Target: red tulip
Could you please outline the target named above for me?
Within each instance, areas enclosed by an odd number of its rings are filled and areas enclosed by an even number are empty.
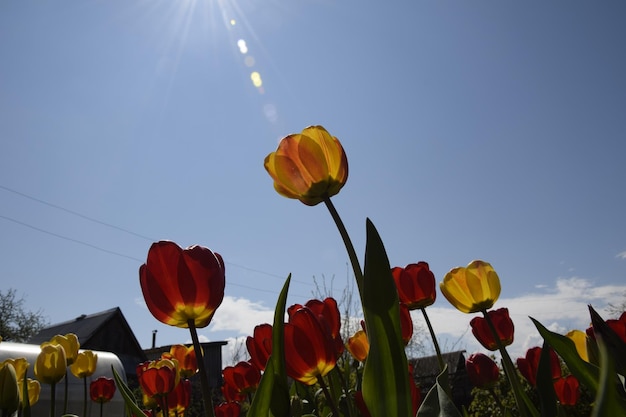
[[[362,391],[358,391],[354,393],[354,398],[356,406],[360,413],[363,417],[371,417],[371,414],[367,408],[363,398]]]
[[[400,306],[400,319],[402,338],[405,345],[408,345],[413,335],[413,324],[409,308],[404,304],[400,302],[399,308]]]
[[[217,308],[223,300],[225,283],[225,273],[224,262],[220,255],[206,248],[196,245],[183,249],[173,242],[169,241],[160,241],[152,244],[148,253],[147,262],[141,266],[139,271],[141,288],[148,308],[156,319],[166,324],[184,328],[189,327],[189,321],[193,321],[196,328],[206,327],[210,322]]]
[[[178,363],[178,371],[181,378],[188,378],[195,374],[198,370],[196,355],[193,346],[188,347],[184,345],[179,344],[171,346],[170,351],[162,353],[161,357],[164,359],[176,359]]]
[[[99,377],[90,383],[90,397],[92,401],[99,403],[104,403],[110,401],[113,397],[115,393],[116,388],[114,380],[110,378],[103,377]]]
[[[554,381],[554,385],[555,391],[560,403],[563,405],[574,406],[577,402],[580,395],[579,387],[579,383],[577,379],[571,375],[567,375],[569,376],[559,378]]]
[[[306,384],[311,385],[317,382],[318,377],[324,376],[335,367],[337,356],[333,340],[328,332],[320,322],[315,314],[308,307],[303,307],[291,312],[289,322],[285,324],[284,329],[286,369],[288,376]]]
[[[224,402],[215,407],[214,412],[215,410],[215,417],[239,417],[241,409],[241,406],[236,402]]]
[[[617,319],[610,319],[606,320],[606,324],[626,343],[626,311]]]
[[[507,308],[501,308],[496,310],[492,310],[487,313],[493,324],[500,340],[503,346],[507,346],[513,343],[514,335],[514,326]],[[488,324],[486,318],[482,317],[475,317],[469,322],[472,328],[472,332],[482,346],[491,351],[498,350],[498,345]]]
[[[163,396],[173,391],[178,381],[178,375],[176,367],[173,361],[165,359],[141,363],[137,368],[137,376],[141,387],[144,393],[149,397],[158,397]]]
[[[408,374],[410,379],[409,383],[411,391],[412,409],[412,415],[417,415],[417,412],[421,404],[421,392],[419,388],[415,382],[413,375],[414,375],[414,369],[412,364],[409,364],[408,369]]]
[[[233,386],[229,384],[224,383],[221,388],[222,395],[227,402],[237,402],[246,400],[246,395],[241,393]]]
[[[424,308],[433,304],[436,298],[435,279],[434,274],[430,271],[428,263],[422,261],[415,264],[408,264],[405,268],[395,267],[391,270],[397,288],[400,302],[405,303],[410,310]]]
[[[235,365],[225,367],[222,372],[224,380],[224,384],[232,386],[238,393],[243,394],[253,391],[257,388],[261,378],[261,374],[258,368],[250,362],[241,361]]]
[[[496,384],[500,375],[500,370],[497,364],[488,356],[481,353],[473,353],[466,360],[466,371],[471,382],[475,387],[483,389],[490,387]]]
[[[521,374],[524,376],[531,386],[536,387],[536,381],[538,366],[542,348],[540,347],[532,347],[526,353],[525,358],[517,358],[517,366]],[[551,374],[553,379],[561,378],[561,368],[559,359],[554,350],[550,349],[550,360]]]
[[[268,360],[272,350],[272,326],[266,323],[254,327],[253,336],[248,336],[246,342],[246,346],[251,358],[250,360],[259,370],[264,371]]]
[[[168,409],[176,415],[184,415],[185,410],[189,407],[191,396],[191,383],[189,379],[184,379],[179,382],[176,386],[174,390],[167,395],[167,403]]]
[[[330,334],[335,346],[336,351],[338,356],[342,354],[344,350],[344,345],[341,338],[340,329],[341,324],[340,313],[335,298],[329,297],[322,301],[315,299],[310,300],[304,305],[307,307],[315,314],[322,325]],[[292,312],[303,306],[296,304],[287,309],[290,316]]]

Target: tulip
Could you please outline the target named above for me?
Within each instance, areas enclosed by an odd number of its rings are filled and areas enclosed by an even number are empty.
[[[188,329],[190,321],[197,328],[206,327],[210,322],[217,308],[223,300],[225,283],[225,269],[222,257],[208,249],[197,245],[183,249],[173,242],[169,241],[160,241],[152,244],[148,253],[147,262],[141,266],[139,271],[141,288],[148,308],[156,319],[166,324]]]
[[[626,343],[626,311],[617,319],[610,319],[606,320],[606,324],[621,338],[624,343]]]
[[[224,383],[221,388],[222,395],[227,402],[240,402],[246,400],[246,395],[239,392],[235,387],[230,384]]]
[[[60,345],[47,342],[41,345],[41,351],[37,358],[34,367],[34,373],[36,378],[41,382],[52,385],[57,383],[63,379],[66,373],[66,360],[64,348]]]
[[[430,271],[428,263],[422,261],[415,264],[408,264],[405,268],[397,267],[392,268],[392,274],[397,288],[400,301],[405,304],[411,310],[424,308],[433,304],[436,298],[435,281],[434,274]]]
[[[80,345],[77,335],[72,333],[69,333],[65,335],[55,335],[50,341],[51,344],[57,344],[62,346],[65,352],[66,358],[66,362],[67,366],[71,365],[75,361],[77,357],[79,352]]]
[[[400,303],[399,307],[400,315],[400,320],[402,337],[405,347],[409,343],[413,335],[413,322],[411,317],[409,308],[404,304]]]
[[[487,355],[480,353],[473,353],[466,360],[466,370],[471,383],[476,387],[482,389],[488,388],[494,386],[498,381],[500,374],[500,370],[497,364]]]
[[[146,395],[150,397],[161,397],[171,392],[175,387],[178,382],[178,372],[174,361],[166,359],[162,359],[154,361],[144,362],[137,367],[137,374],[141,388]]]
[[[74,362],[70,366],[70,370],[73,375],[78,378],[85,378],[91,376],[96,370],[98,355],[90,350],[85,350],[80,352],[79,353]]]
[[[27,385],[28,399],[28,405],[31,406],[38,402],[41,390],[41,386],[39,381],[31,379],[32,378],[27,378],[26,381]],[[22,399],[22,409],[27,405]],[[24,382],[18,382],[20,384]],[[21,395],[21,389],[20,392]]]
[[[286,369],[288,376],[308,385],[318,382],[318,378],[324,376],[336,366],[336,355],[333,341],[324,329],[315,315],[310,309],[303,307],[292,313],[288,322],[284,326],[285,354]]]
[[[0,365],[10,363],[13,367],[15,371],[17,380],[19,381],[24,379],[27,370],[29,366],[28,361],[23,357],[21,358],[10,358],[5,360],[4,362],[0,362]]]
[[[576,405],[580,395],[579,387],[579,383],[577,379],[571,375],[567,375],[569,376],[557,378],[554,382],[554,386],[556,394],[561,404],[567,406],[572,406]]]
[[[235,365],[225,367],[222,372],[225,385],[229,385],[235,389],[239,394],[246,394],[253,391],[258,387],[261,377],[260,370],[253,364],[251,362],[241,361]]]
[[[356,361],[364,362],[368,354],[369,350],[369,342],[366,334],[364,330],[358,330],[353,336],[349,338],[346,347],[349,352]]]
[[[91,400],[98,403],[102,403],[109,402],[113,397],[115,393],[116,389],[115,383],[113,379],[101,376],[94,380],[90,384],[90,396]]]
[[[269,357],[272,350],[272,326],[266,323],[265,324],[257,325],[254,329],[253,336],[248,336],[246,340],[246,346],[251,358],[250,360],[259,370],[264,371]]]
[[[293,134],[286,137],[281,140],[276,151],[269,154],[265,159],[264,164],[265,168],[274,181],[274,187],[277,192],[285,197],[299,200],[306,205],[313,206],[337,194],[344,185],[348,176],[348,165],[347,158],[339,140],[331,135],[321,126],[311,126],[306,128],[299,134]]]
[[[519,370],[522,375],[528,381],[531,386],[535,387],[538,367],[542,348],[540,347],[534,347],[529,349],[528,350],[524,358],[518,358],[516,363]],[[559,358],[553,350],[549,348],[550,358],[550,366],[552,378],[556,379],[561,377],[561,370]]]
[[[580,357],[587,362],[589,362],[589,357],[587,347],[588,340],[589,338],[586,333],[580,330],[572,330],[565,335],[574,342],[577,351]]]
[[[188,347],[181,344],[171,346],[170,351],[162,354],[162,359],[176,359],[178,363],[178,367],[180,378],[188,378],[194,375],[197,371],[197,360],[193,346]]]
[[[498,275],[490,264],[479,260],[475,260],[466,267],[457,267],[448,272],[440,284],[440,289],[447,300],[456,308],[462,312],[467,313],[474,313],[480,311],[485,311],[493,306],[500,294],[501,289]]]
[[[503,346],[507,346],[513,343],[514,335],[514,326],[507,308],[501,308],[496,310],[492,310],[487,313],[493,323],[499,338],[499,339]],[[498,345],[485,317],[475,317],[470,322],[473,334],[483,347],[491,351],[498,350]]]
[[[168,394],[167,399],[167,405],[171,416],[172,412],[175,416],[184,416],[185,410],[189,407],[191,396],[191,383],[189,379],[185,379],[180,381],[173,391]]]
[[[304,306],[308,308],[315,314],[322,325],[329,333],[334,343],[336,352],[338,356],[343,353],[344,347],[340,332],[341,321],[340,314],[335,298],[329,297],[322,301],[317,299],[309,300]],[[294,311],[295,311],[303,306],[296,304],[287,309],[289,314]]]
[[[14,366],[11,363],[5,362],[0,363],[0,409],[3,415],[9,416],[19,409],[20,402],[20,386],[19,386]]]
[[[241,407],[238,403],[234,402],[224,402],[215,407],[215,417],[240,417]]]

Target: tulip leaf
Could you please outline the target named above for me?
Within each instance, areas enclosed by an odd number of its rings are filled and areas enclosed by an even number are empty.
[[[363,309],[370,349],[363,371],[362,391],[365,404],[373,417],[409,417],[412,409],[407,360],[401,335],[399,303],[398,296],[388,259],[382,241],[373,224],[368,218],[366,225],[366,246],[363,288]]]
[[[541,416],[553,416],[557,415],[557,399],[553,382],[550,361],[550,352],[548,344],[544,341],[539,361],[537,373],[537,388],[540,399],[541,412]]]
[[[276,306],[272,331],[272,351],[265,370],[258,387],[247,415],[251,417],[266,417],[270,415],[281,416],[289,415],[289,409],[290,401],[287,383],[286,367],[284,356],[284,321],[287,295],[291,278],[290,273],[280,293]]]
[[[589,309],[594,333],[596,336],[601,338],[609,354],[614,360],[614,365],[616,372],[626,376],[626,344],[602,318],[590,304]]]
[[[423,401],[417,413],[417,417],[460,417],[461,414],[446,391],[445,386],[445,381],[448,377],[448,369],[446,364],[443,371],[437,376],[435,385],[430,389]]]
[[[595,400],[593,410],[591,416],[596,417],[626,415],[626,402],[623,397],[624,393],[622,388],[622,397],[618,395],[617,387],[623,383],[617,379],[614,364],[614,358],[609,351],[607,346],[602,338],[598,338],[598,345],[600,357],[600,375],[599,388]]]
[[[573,341],[565,336],[550,331],[534,318],[530,317],[543,338],[556,352],[563,360],[572,374],[595,395],[598,392],[600,371],[598,367],[587,362],[580,358]]]
[[[125,402],[127,409],[130,410],[131,414],[135,416],[146,416],[142,409],[138,406],[134,399],[134,395],[130,389],[126,384],[121,378],[112,364],[111,367],[116,385]]]

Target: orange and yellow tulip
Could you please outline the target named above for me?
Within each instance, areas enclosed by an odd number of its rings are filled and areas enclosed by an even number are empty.
[[[397,267],[392,268],[392,274],[397,288],[400,302],[405,303],[410,310],[424,308],[433,304],[436,298],[436,287],[434,274],[430,271],[428,263],[421,261],[415,264],[408,264],[405,268]]]
[[[55,384],[62,380],[65,376],[67,367],[66,363],[65,350],[61,345],[46,342],[41,345],[41,351],[36,360],[34,367],[34,374],[38,381],[48,384]]]
[[[358,330],[354,335],[349,338],[346,344],[346,348],[355,360],[362,362],[364,362],[369,352],[369,341],[366,334],[364,330]]]
[[[466,267],[457,267],[448,272],[440,284],[440,289],[447,300],[456,308],[462,312],[467,313],[472,313],[485,310],[491,308],[500,295],[501,288],[499,277],[493,268],[489,263],[479,260],[475,260]]]
[[[221,256],[207,248],[196,245],[183,249],[175,243],[170,241],[160,241],[152,244],[148,253],[147,262],[141,266],[139,271],[141,288],[148,308],[156,319],[169,325],[188,329],[190,320],[196,328],[206,327],[210,322],[217,308],[223,300],[225,283],[225,269],[223,260]]]
[[[277,192],[285,197],[299,200],[306,205],[313,206],[338,193],[344,185],[348,176],[348,164],[346,155],[340,142],[321,126],[311,126],[306,128],[299,134],[293,134],[286,137],[281,140],[276,151],[269,154],[265,159],[264,164],[265,168],[274,181],[274,187]]]
[[[145,362],[137,366],[137,376],[141,387],[144,393],[149,397],[161,397],[170,393],[176,386],[179,381],[176,363],[172,360],[164,359],[153,361]]]
[[[193,346],[188,347],[181,344],[171,346],[170,351],[162,354],[162,359],[176,359],[178,363],[178,369],[180,378],[188,378],[194,375],[198,370],[196,355]]]

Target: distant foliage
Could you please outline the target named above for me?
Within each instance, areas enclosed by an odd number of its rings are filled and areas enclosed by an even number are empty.
[[[20,342],[25,342],[49,324],[44,317],[42,310],[32,311],[27,310],[24,306],[25,298],[17,298],[15,289],[8,289],[6,292],[0,291],[0,335],[3,341]]]

